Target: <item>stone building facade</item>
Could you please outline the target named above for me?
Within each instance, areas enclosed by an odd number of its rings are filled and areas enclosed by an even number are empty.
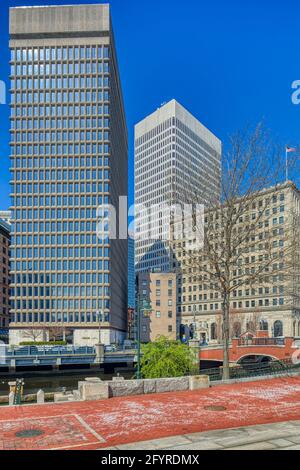
[[[261,191],[247,213],[237,220],[236,229],[241,230],[255,215],[259,211],[262,204],[267,204],[261,221],[258,226],[256,234],[248,240],[242,258],[242,262],[237,264],[236,269],[241,273],[248,273],[266,256],[282,256],[282,266],[270,263],[269,267],[265,269],[252,285],[244,285],[233,290],[231,297],[230,314],[231,337],[238,336],[248,331],[264,330],[271,337],[278,336],[295,337],[300,337],[300,288],[299,265],[299,237],[300,191],[291,182]],[[220,342],[222,335],[222,300],[220,292],[216,285],[208,278],[203,268],[204,258],[198,257],[199,263],[195,262],[195,256],[190,256],[185,240],[173,242],[173,266],[174,270],[181,273],[178,277],[177,286],[178,296],[177,313],[181,326],[181,335],[192,335],[195,329],[201,342],[210,344]],[[290,263],[285,258],[289,252],[290,243],[295,243],[295,250],[292,254],[295,260],[295,268],[291,274]],[[205,219],[210,215],[216,223],[217,211],[212,211]]]

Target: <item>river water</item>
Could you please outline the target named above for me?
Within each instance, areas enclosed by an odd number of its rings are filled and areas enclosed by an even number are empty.
[[[38,373],[24,372],[24,374],[18,373],[17,378],[23,378],[25,383],[24,390],[24,394],[33,394],[41,389],[48,393],[60,391],[65,387],[68,391],[72,391],[78,388],[78,382],[83,380],[88,377],[98,377],[104,380],[110,380],[118,373],[105,373],[102,371],[91,370],[87,369],[86,371],[82,370],[63,371],[59,373],[47,371],[42,371]],[[16,376],[12,375],[0,375],[0,396],[8,395],[9,391],[8,382],[15,380]],[[134,376],[134,370],[123,369],[117,369],[120,375],[126,379],[132,379]],[[204,362],[201,363],[201,369],[215,367],[214,363],[208,361],[204,366]]]
[[[59,374],[50,374],[46,372],[39,374],[30,375],[24,374],[23,378],[25,383],[24,390],[24,394],[33,394],[42,388],[44,392],[52,392],[61,391],[65,387],[69,392],[78,388],[78,382],[83,380],[88,377],[98,377],[104,380],[111,380],[112,376],[117,376],[117,374],[105,374],[98,371],[88,371],[78,371],[66,372]],[[9,391],[8,382],[16,380],[14,376],[0,377],[0,396],[8,395]],[[134,376],[134,371],[131,372],[126,371],[120,372],[120,376],[130,379]],[[19,374],[17,378],[22,378]]]

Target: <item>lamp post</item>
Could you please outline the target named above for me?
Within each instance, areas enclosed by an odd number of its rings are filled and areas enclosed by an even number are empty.
[[[138,345],[137,356],[137,371],[136,376],[138,380],[141,379],[141,317],[140,301],[140,297],[138,294],[138,298],[137,303],[138,303],[137,314],[137,341]]]
[[[193,335],[193,339],[190,339],[188,343],[193,357],[193,366],[191,371],[194,376],[195,372],[197,376],[199,374],[200,364],[200,346],[198,336],[197,326],[196,317],[196,310],[194,310],[194,314]]]
[[[102,363],[104,359],[104,346],[105,345],[101,344],[101,329],[102,315],[102,311],[97,311],[98,321],[99,342],[99,343],[95,345],[95,349],[96,353],[95,363],[98,364]]]
[[[137,301],[137,347],[138,345],[137,352],[137,370],[136,375],[137,379],[141,379],[141,315],[145,314],[150,315],[151,311],[150,301],[143,299],[142,301],[138,292]]]
[[[194,319],[193,317],[194,323],[194,327],[193,338],[194,340],[198,340],[198,333],[197,329],[196,316],[196,311],[194,308]]]

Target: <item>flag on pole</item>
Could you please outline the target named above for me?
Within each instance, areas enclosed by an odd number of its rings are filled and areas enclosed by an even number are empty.
[[[297,149],[292,147],[286,146],[286,160],[285,158],[286,162],[286,182],[288,181],[289,173],[288,155],[290,153],[297,152]]]

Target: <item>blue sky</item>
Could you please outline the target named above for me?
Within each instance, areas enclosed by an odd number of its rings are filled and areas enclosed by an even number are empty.
[[[113,19],[126,111],[130,142],[129,165],[129,198],[133,201],[133,125],[168,100],[175,98],[224,141],[236,130],[250,124],[254,124],[263,119],[277,142],[294,146],[300,144],[300,107],[291,103],[291,83],[300,78],[299,51],[299,31],[300,3],[295,0],[276,2],[269,0],[226,0],[203,1],[196,0],[111,0]],[[0,79],[7,82],[9,70],[8,35],[8,7],[13,6],[31,5],[101,3],[96,1],[72,0],[68,1],[2,0],[0,8]],[[1,160],[0,183],[0,209],[9,208],[9,135],[8,106],[0,105],[0,154]],[[292,177],[299,184],[300,158],[299,167]]]

